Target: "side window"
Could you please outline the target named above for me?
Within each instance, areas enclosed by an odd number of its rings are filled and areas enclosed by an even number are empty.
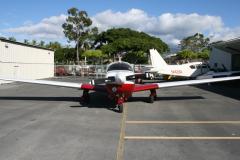
[[[198,65],[196,66],[198,70],[199,69],[201,68],[201,65]]]
[[[191,65],[190,67],[191,69],[195,69],[195,65]]]
[[[203,63],[202,68],[208,68],[208,67],[205,63],[204,65]]]

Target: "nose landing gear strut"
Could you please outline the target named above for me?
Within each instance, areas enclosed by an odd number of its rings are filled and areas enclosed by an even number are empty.
[[[122,113],[123,112],[123,108],[124,98],[122,97],[118,97],[116,100],[116,106],[118,109],[119,113]]]

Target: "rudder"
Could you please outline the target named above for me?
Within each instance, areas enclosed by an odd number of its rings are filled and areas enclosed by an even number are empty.
[[[156,49],[150,49],[150,57],[151,63],[153,67],[161,69],[165,69],[168,68],[168,65],[158,52]]]

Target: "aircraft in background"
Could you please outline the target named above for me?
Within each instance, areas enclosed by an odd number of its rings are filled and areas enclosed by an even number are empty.
[[[114,101],[119,110],[120,113],[123,112],[123,103],[127,101],[129,97],[131,97],[133,93],[143,91],[149,90],[150,92],[149,99],[149,103],[153,103],[157,96],[156,89],[162,88],[182,86],[185,85],[192,85],[206,83],[225,81],[234,80],[240,79],[240,76],[232,77],[217,78],[197,80],[190,80],[170,82],[159,83],[139,84],[137,83],[136,79],[138,79],[138,75],[134,73],[133,67],[129,63],[120,61],[118,62],[113,62],[107,67],[107,71],[106,78],[102,79],[97,79],[93,80],[89,83],[80,83],[64,82],[45,80],[34,80],[20,79],[12,78],[0,77],[1,80],[13,81],[36,84],[55,86],[73,88],[79,89],[83,90],[83,94],[80,100],[83,102],[89,103],[90,101],[89,91],[103,92],[108,94],[109,98]]]
[[[156,49],[150,49],[150,54],[151,66],[147,66],[145,69],[145,72],[149,72],[149,73],[153,72],[158,73],[164,75],[170,76],[176,76],[193,78],[197,76],[207,72],[209,69],[208,65],[204,64],[201,62],[194,62],[178,65],[168,65],[158,52]]]

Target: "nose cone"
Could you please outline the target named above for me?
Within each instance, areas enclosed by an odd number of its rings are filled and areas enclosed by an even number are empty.
[[[119,73],[117,73],[116,76],[116,83],[121,84],[125,83],[126,82],[126,78],[123,74]]]

